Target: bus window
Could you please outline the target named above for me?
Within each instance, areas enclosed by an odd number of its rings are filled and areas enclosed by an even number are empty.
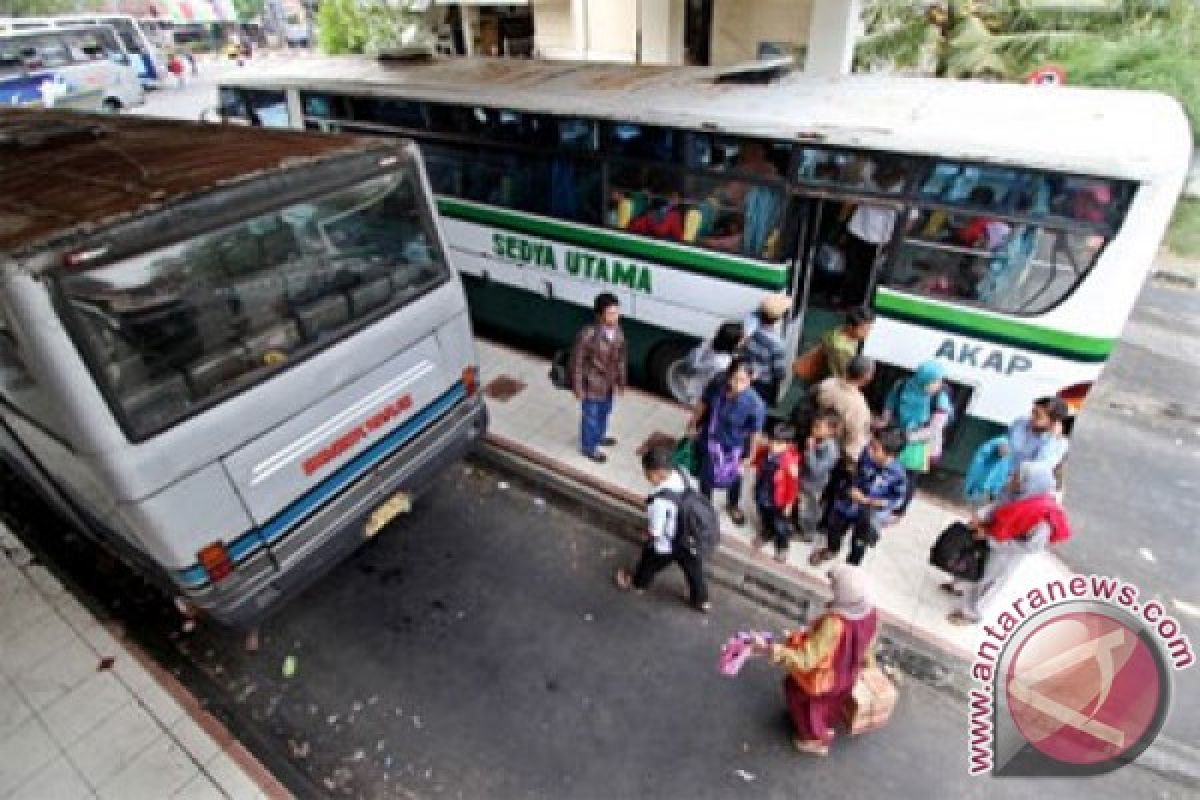
[[[722,136],[688,132],[686,147],[688,166],[729,173],[738,172],[750,176],[768,179],[781,179],[788,169],[792,149],[789,143],[758,139]]]
[[[25,70],[24,61],[20,49],[15,41],[14,40],[0,41],[0,79],[24,74]]]
[[[883,286],[932,297],[960,301],[1007,313],[1022,314],[1042,313],[1056,306],[1080,283],[1092,267],[1108,240],[1102,233],[1051,228],[1009,220],[979,212],[949,215],[939,210],[922,211],[904,238],[897,258],[880,277]],[[943,227],[930,229],[930,222],[941,217]]]
[[[558,122],[558,149],[576,152],[594,152],[598,146],[598,124],[592,120],[576,118],[559,118]]]
[[[534,213],[545,213],[549,210],[550,188],[549,160],[545,157],[516,151],[481,149],[476,153],[474,162],[466,172],[464,196],[471,200]]]
[[[1114,229],[1119,226],[1132,194],[1132,185],[1123,182],[1010,168],[938,161],[920,186],[919,199],[929,203],[968,207],[997,214],[1013,214],[1040,218],[1053,217]]]
[[[155,433],[216,398],[264,379],[281,364],[302,357],[379,314],[403,306],[448,278],[442,257],[426,238],[410,173],[377,176],[354,187],[249,220],[179,244],[83,272],[63,272],[59,276],[67,313],[74,317],[85,348],[131,429],[138,437]]]
[[[346,97],[345,102],[350,119],[386,126],[417,130],[423,130],[428,127],[423,103],[396,98],[356,97]]]
[[[84,31],[68,31],[63,33],[62,37],[74,61],[81,62],[104,60],[108,57],[105,47],[96,34]]]
[[[43,69],[61,67],[71,63],[71,57],[65,45],[57,35],[45,35],[26,39],[21,44],[21,53],[26,69]]]
[[[268,128],[290,128],[286,97],[284,91],[243,89],[235,89],[222,87],[219,92],[218,107],[220,115],[227,120]]]
[[[633,159],[662,163],[681,162],[683,134],[672,129],[619,122],[607,125],[606,145],[609,152],[613,155]]]
[[[455,145],[427,143],[420,146],[431,188],[435,193],[456,197],[466,197],[465,176],[470,170],[475,158],[473,149]]]
[[[796,176],[798,183],[863,192],[897,195],[905,191],[906,183],[905,177],[913,173],[913,166],[899,156],[824,148],[804,147],[800,151]]]
[[[694,244],[716,250],[767,260],[778,260],[783,256],[781,223],[784,204],[784,188],[737,177],[724,178],[691,174],[666,167],[614,161],[610,169],[610,196],[608,200],[608,221],[611,226],[646,235]]]
[[[487,141],[533,147],[545,150],[552,150],[558,146],[558,130],[555,121],[551,118],[540,115],[508,110],[491,110],[479,108],[474,110],[480,120],[485,120],[482,124],[479,132],[482,138]]]

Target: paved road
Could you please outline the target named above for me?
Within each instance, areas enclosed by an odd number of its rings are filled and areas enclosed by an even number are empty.
[[[59,548],[54,553],[104,612],[124,622],[146,647],[231,720],[231,726],[301,797],[506,798],[729,798],[956,797],[1021,798],[1036,790],[1091,800],[1186,796],[1186,790],[1136,766],[1100,779],[1073,782],[972,779],[965,774],[966,706],[958,696],[907,679],[890,729],[843,742],[823,762],[799,756],[790,747],[776,672],[754,663],[735,681],[716,675],[715,656],[728,632],[748,626],[778,629],[788,623],[721,588],[714,591],[715,612],[706,618],[682,604],[683,580],[671,573],[644,598],[617,592],[610,583],[611,569],[633,555],[633,547],[516,485],[500,489],[501,475],[458,467],[446,475],[408,518],[396,523],[264,627],[260,651],[247,654],[238,637],[207,629],[183,636],[162,601],[114,568],[96,565],[87,549]],[[22,517],[42,531],[40,542],[54,544],[53,525],[21,500]],[[289,654],[296,657],[296,675],[284,679],[280,666]]]
[[[1073,437],[1065,501],[1079,532],[1061,551],[1066,561],[1078,570],[1118,576],[1140,585],[1143,593],[1157,595],[1182,624],[1194,646],[1200,643],[1200,552],[1196,545],[1200,517],[1200,292],[1147,286]],[[1192,701],[1186,704],[1176,703],[1165,731],[1177,740],[1200,743],[1200,706],[1195,701],[1200,678],[1195,669],[1181,676],[1179,693]]]

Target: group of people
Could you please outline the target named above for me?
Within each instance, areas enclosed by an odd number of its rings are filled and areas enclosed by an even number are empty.
[[[757,311],[738,323],[725,324],[691,355],[694,408],[686,430],[686,456],[666,448],[647,452],[644,466],[653,486],[682,492],[683,473],[709,501],[721,490],[726,512],[737,526],[748,522],[741,505],[746,478],[755,479],[751,494],[759,522],[756,550],[772,544],[776,560],[785,561],[793,538],[816,544],[807,560],[814,567],[836,558],[849,537],[848,563],[859,566],[887,529],[906,514],[920,476],[930,471],[941,456],[945,432],[955,412],[942,361],[929,360],[890,387],[878,412],[873,411],[865,394],[875,375],[875,362],[860,352],[875,320],[869,308],[852,308],[841,325],[825,333],[815,351],[821,365],[802,376],[813,384],[789,419],[768,419],[789,367],[778,325],[791,307],[785,295],[767,295]],[[966,478],[965,494],[979,510],[971,523],[982,532],[1002,506],[1035,495],[1043,497],[1065,455],[1067,441],[1061,429],[1069,410],[1059,398],[1038,399],[1028,417],[1017,420],[1007,434],[982,445]],[[604,293],[595,300],[595,321],[578,332],[570,361],[571,384],[582,406],[581,451],[599,464],[608,459],[602,450],[617,443],[606,431],[614,400],[627,386],[626,351],[617,297]],[[1019,561],[1019,552],[1035,552],[1065,534],[1026,536],[1026,530],[1006,537],[983,580],[971,587],[948,583],[946,590],[964,597],[963,607],[952,616],[954,622],[974,622],[989,595]],[[669,514],[658,513],[656,556],[669,555]],[[644,569],[631,585],[645,585],[651,574]],[[697,591],[692,604],[703,606],[703,591]]]
[[[942,363],[931,359],[891,386],[876,414],[864,393],[874,378],[875,364],[860,352],[875,319],[868,308],[851,309],[842,325],[823,335],[813,358],[806,353],[791,368],[814,384],[789,419],[768,419],[789,366],[778,325],[789,309],[788,297],[771,294],[745,321],[726,324],[690,357],[696,400],[682,447],[655,445],[642,454],[643,473],[651,485],[644,545],[636,568],[618,570],[614,579],[620,589],[644,591],[665,568],[676,563],[686,576],[691,607],[706,612],[710,606],[703,568],[704,552],[682,531],[704,517],[690,511],[699,496],[715,518],[714,492],[724,491],[726,510],[735,525],[747,524],[740,505],[745,478],[754,477],[752,496],[760,526],[754,541],[756,550],[772,544],[776,560],[785,561],[793,539],[815,544],[808,561],[814,567],[836,558],[849,534],[848,562],[829,571],[835,600],[804,638],[789,644],[755,641],[755,649],[790,670],[785,689],[800,751],[824,754],[832,737],[831,721],[869,655],[877,621],[868,600],[862,563],[866,553],[909,508],[919,476],[931,469],[941,454],[944,433],[955,411]],[[1050,397],[1035,400],[1030,414],[1015,421],[1006,433],[980,446],[963,485],[966,496],[976,510],[968,523],[976,538],[988,541],[988,555],[979,581],[947,581],[941,589],[962,599],[948,620],[956,624],[977,624],[983,608],[1026,557],[1070,536],[1069,523],[1056,498],[1057,472],[1068,449],[1063,427],[1069,412],[1062,399]],[[583,455],[602,464],[615,441],[606,430],[614,399],[627,387],[626,350],[617,297],[604,293],[595,299],[595,320],[577,334],[569,363],[570,383],[582,406],[580,444]],[[818,696],[805,690],[804,675],[819,664],[835,687]]]

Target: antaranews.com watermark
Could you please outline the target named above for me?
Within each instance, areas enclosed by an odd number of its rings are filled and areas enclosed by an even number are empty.
[[[1029,589],[984,625],[971,673],[977,687],[970,691],[968,770],[973,776],[989,772],[998,776],[1080,776],[1107,773],[1135,760],[1158,735],[1170,704],[1172,673],[1192,666],[1195,659],[1189,639],[1158,601],[1139,602],[1140,592],[1136,586],[1112,577],[1076,575]]]

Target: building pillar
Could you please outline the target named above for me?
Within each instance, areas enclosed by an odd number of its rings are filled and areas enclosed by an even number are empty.
[[[574,49],[579,59],[586,60],[588,48],[587,5],[587,0],[571,0],[570,17],[573,35]]]
[[[809,74],[831,76],[847,74],[851,71],[855,44],[861,29],[861,0],[813,0],[808,37],[804,71]]]

